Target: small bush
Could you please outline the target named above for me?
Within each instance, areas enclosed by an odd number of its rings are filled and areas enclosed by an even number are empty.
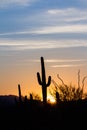
[[[84,90],[84,82],[87,77],[87,76],[84,76],[82,80],[82,86],[80,86],[80,69],[78,72],[78,87],[72,86],[72,84],[68,85],[65,84],[62,78],[60,78],[59,74],[57,74],[57,78],[63,83],[61,85],[55,82],[56,81],[52,79],[52,83],[54,84],[54,88],[53,86],[52,90],[50,90],[50,93],[56,100],[58,103],[58,100],[56,96],[56,94],[59,94],[59,98],[58,96],[59,100],[64,101],[69,101],[83,99],[87,98],[87,94],[85,94],[83,90]]]

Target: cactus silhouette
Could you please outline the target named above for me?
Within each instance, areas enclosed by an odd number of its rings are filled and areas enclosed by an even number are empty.
[[[59,94],[60,93],[56,92],[56,102],[57,104],[61,101],[60,98]]]
[[[19,99],[20,104],[22,101],[21,90],[20,84],[18,84],[18,87]]]
[[[33,101],[33,96],[30,92],[30,101]]]
[[[47,101],[47,88],[51,83],[51,76],[48,77],[48,82],[46,84],[46,76],[45,72],[44,59],[45,58],[41,57],[41,67],[42,77],[41,79],[40,74],[41,73],[37,72],[37,76],[38,82],[42,87],[43,103],[45,104]],[[42,80],[42,81],[41,82],[41,80]]]

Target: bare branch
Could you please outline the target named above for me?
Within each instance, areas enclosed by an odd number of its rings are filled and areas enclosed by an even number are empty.
[[[56,90],[58,89],[58,85],[52,78],[51,82],[52,81],[54,85]]]
[[[58,73],[57,75],[58,79],[60,79],[63,85],[66,86],[67,86],[64,82],[62,78],[61,79]]]
[[[80,88],[80,69],[78,72],[78,88]]]
[[[86,80],[87,76],[85,76],[82,81],[82,91],[84,87],[85,78]]]

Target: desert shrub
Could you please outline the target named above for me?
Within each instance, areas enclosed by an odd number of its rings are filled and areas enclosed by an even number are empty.
[[[37,94],[33,92],[31,93],[29,93],[29,99],[33,98],[31,99],[34,100],[32,99],[36,100],[41,100],[41,97]]]
[[[59,98],[58,96],[59,100],[64,101],[69,101],[83,99],[87,98],[87,94],[85,94],[83,90],[84,90],[84,84],[85,80],[87,77],[87,76],[84,76],[82,80],[82,85],[80,85],[80,69],[78,72],[78,86],[77,87],[72,85],[73,84],[67,85],[65,84],[63,80],[59,75],[60,74],[57,74],[57,78],[60,80],[62,84],[55,83],[57,82],[53,79],[52,80],[53,85],[54,83],[54,87],[50,90],[49,90],[51,95],[54,97],[57,102],[58,102],[58,100],[56,96],[57,95],[59,94]]]

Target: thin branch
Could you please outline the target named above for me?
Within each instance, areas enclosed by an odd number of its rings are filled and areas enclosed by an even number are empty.
[[[56,90],[57,90],[59,86],[58,85],[52,78],[51,82],[52,81],[54,85]]]
[[[80,69],[78,72],[78,88],[80,88]]]
[[[61,79],[58,73],[57,75],[58,79],[60,79],[63,85],[66,86],[67,86],[62,79],[62,77]]]
[[[86,80],[87,76],[85,76],[82,81],[82,91],[84,87],[85,78]]]

